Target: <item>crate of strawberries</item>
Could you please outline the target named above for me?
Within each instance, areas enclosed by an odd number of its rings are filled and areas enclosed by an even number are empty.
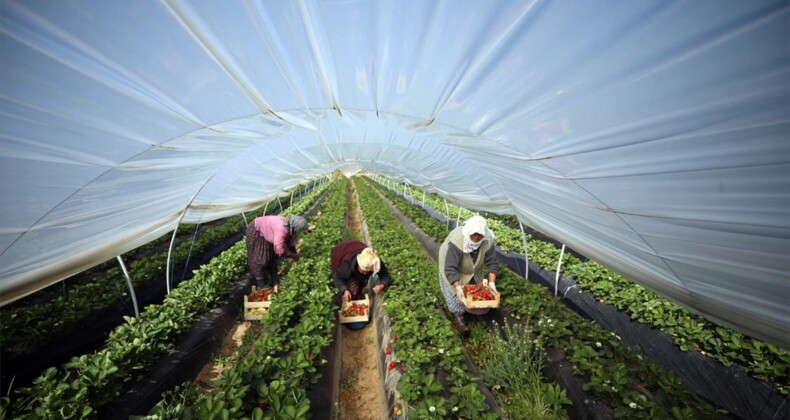
[[[339,319],[342,324],[348,323],[363,322],[369,321],[369,309],[370,303],[369,296],[365,294],[365,298],[360,300],[353,300],[344,302],[340,310]]]
[[[260,320],[267,313],[272,301],[272,297],[277,292],[277,288],[269,289],[256,289],[256,286],[252,286],[250,294],[244,296],[244,320]]]
[[[483,284],[467,284],[463,286],[464,298],[463,302],[467,309],[492,308],[498,308],[500,305],[500,295],[487,286],[487,281]]]

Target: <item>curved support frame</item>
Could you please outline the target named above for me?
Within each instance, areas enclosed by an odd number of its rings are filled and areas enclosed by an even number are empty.
[[[558,284],[560,275],[560,271],[563,258],[566,246],[567,245],[563,244],[562,247],[558,262],[557,268],[555,276],[555,285],[554,296],[556,297],[558,294]]]
[[[521,230],[523,243],[524,244],[525,266],[525,279],[529,281],[529,268],[528,249],[528,245],[522,222],[519,219],[519,225]],[[555,287],[555,293],[556,291],[556,285]]]
[[[132,300],[135,318],[139,319],[140,314],[139,313],[139,309],[137,301],[136,296],[130,276],[126,267],[120,255],[118,255],[117,259],[121,267],[123,273],[126,280],[127,284],[130,294]]]

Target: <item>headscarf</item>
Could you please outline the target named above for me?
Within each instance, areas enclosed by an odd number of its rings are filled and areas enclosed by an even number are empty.
[[[477,233],[483,235],[483,239],[481,241],[488,239],[492,239],[494,236],[492,232],[488,229],[486,219],[481,216],[477,215],[469,218],[462,227],[463,239],[463,253],[470,253],[479,247],[479,243],[474,247],[470,239],[470,235]]]
[[[367,247],[360,252],[357,256],[357,264],[361,270],[367,273],[378,273],[381,264],[380,259],[377,254],[375,250],[371,247]]]
[[[299,215],[296,215],[292,216],[290,225],[291,229],[294,233],[297,233],[304,229],[304,228],[307,224],[307,221],[305,217]]]

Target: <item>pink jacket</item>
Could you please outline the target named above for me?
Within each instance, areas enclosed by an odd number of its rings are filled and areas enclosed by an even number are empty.
[[[274,215],[257,217],[254,222],[256,231],[258,231],[264,239],[274,245],[275,254],[282,257],[287,251],[288,242],[291,238],[290,231],[286,217]]]

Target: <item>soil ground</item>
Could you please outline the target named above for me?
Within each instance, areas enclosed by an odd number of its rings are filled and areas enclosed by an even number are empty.
[[[234,325],[224,339],[218,352],[214,358],[202,368],[200,372],[194,380],[195,385],[203,392],[211,392],[214,388],[210,385],[213,380],[217,379],[224,370],[230,367],[230,365],[222,363],[223,360],[228,360],[242,343],[244,336],[251,327],[253,323],[249,321],[240,321]]]
[[[351,330],[343,327],[342,333],[342,350],[339,418],[345,420],[373,420],[382,418],[381,409],[382,405],[381,390],[376,358],[375,333],[374,324],[370,324],[362,330]]]
[[[361,330],[351,330],[341,326],[342,346],[339,418],[345,420],[369,420],[383,418],[384,399],[378,371],[375,339],[375,320]],[[355,196],[354,184],[350,182],[347,217],[347,238],[359,239],[361,235],[361,221]]]

